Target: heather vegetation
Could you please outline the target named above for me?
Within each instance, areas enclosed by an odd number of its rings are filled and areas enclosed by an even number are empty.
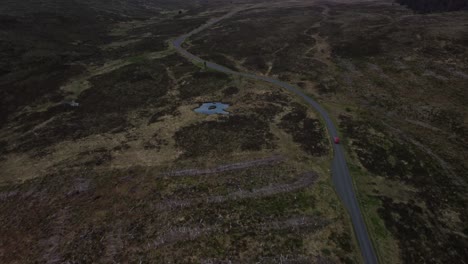
[[[438,11],[453,11],[463,9],[466,5],[465,1],[400,1],[411,8],[383,1],[362,1],[346,2],[331,1],[297,7],[277,5],[262,9],[254,9],[238,14],[222,25],[199,35],[188,49],[199,54],[209,53],[209,49],[235,60],[239,68],[254,71],[296,84],[304,91],[318,98],[337,119],[347,148],[360,199],[381,261],[385,263],[445,263],[467,258],[466,251],[467,243],[465,217],[466,213],[467,168],[466,153],[467,111],[466,104],[468,79],[467,12],[463,11],[447,13],[417,14]],[[293,140],[303,141],[308,148],[315,145],[306,138],[313,133],[313,122],[293,107],[280,124],[293,135]],[[273,14],[282,12],[281,23],[277,23]],[[309,126],[308,133],[302,136],[300,127]],[[209,46],[208,43],[222,43],[221,39],[227,40],[224,45]],[[259,38],[246,37],[253,35]]]
[[[182,46],[199,57],[239,71],[272,77],[290,83],[318,101],[336,122],[366,224],[381,263],[460,263],[467,258],[467,153],[468,19],[465,1],[398,1],[404,6],[387,1],[276,1],[270,2],[204,1],[68,0],[18,1],[8,0],[0,5],[0,207],[0,263],[362,263],[351,222],[331,183],[330,171],[333,149],[323,120],[304,101],[285,90],[262,81],[213,71],[178,54],[169,41],[237,8],[239,12],[189,38]],[[205,102],[229,103],[228,115],[208,115],[193,111]]]
[[[328,171],[329,147],[324,139],[325,132],[315,113],[285,91],[270,85],[208,70],[176,54],[168,41],[230,10],[233,6],[230,2],[191,1],[46,1],[9,1],[0,5],[1,37],[0,46],[0,96],[1,118],[0,143],[0,263],[102,263],[121,262],[154,263],[216,263],[225,262],[248,263],[285,261],[312,262],[359,261],[358,250],[353,239],[351,226],[331,187]],[[230,104],[229,115],[204,115],[192,111],[202,103],[221,101]],[[234,69],[238,64],[224,55],[212,53],[205,58],[221,62]],[[299,110],[300,128],[290,121],[292,108]],[[337,236],[347,238],[347,244],[330,238]],[[298,133],[302,127],[313,129],[313,133]]]
[[[398,3],[405,5],[414,10],[418,12],[425,13],[434,12],[453,11],[464,10],[468,9],[468,2],[465,0],[397,0]]]

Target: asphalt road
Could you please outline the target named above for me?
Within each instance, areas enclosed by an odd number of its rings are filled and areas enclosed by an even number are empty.
[[[357,238],[364,261],[370,264],[378,263],[361,211],[355,194],[353,184],[346,161],[343,147],[339,144],[333,144],[334,156],[332,163],[332,178],[336,191],[344,204],[351,218],[355,234]],[[236,9],[221,17],[210,20],[205,24],[178,38],[172,41],[173,47],[183,56],[194,62],[205,63],[207,67],[217,71],[240,76],[257,80],[262,80],[280,86],[301,97],[319,113],[325,123],[332,143],[334,136],[338,136],[338,132],[332,120],[327,112],[320,104],[297,88],[287,83],[269,77],[247,73],[237,72],[218,64],[204,60],[190,53],[181,47],[182,43],[189,37],[240,11],[242,9]]]

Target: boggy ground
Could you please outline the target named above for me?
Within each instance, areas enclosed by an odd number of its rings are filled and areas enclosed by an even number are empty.
[[[202,56],[215,53],[226,66],[233,65],[238,69],[272,76],[294,83],[326,105],[340,127],[345,145],[348,149],[349,159],[367,221],[381,261],[385,263],[438,263],[457,262],[467,258],[468,237],[466,219],[467,164],[466,154],[468,63],[468,19],[467,11],[420,15],[390,1],[321,1],[313,2],[278,3],[242,12],[193,38],[186,46],[192,52]]]
[[[205,70],[177,55],[167,44],[167,40],[190,30],[211,18],[229,11],[231,6],[221,2],[212,4],[194,2],[189,5],[175,1],[143,5],[138,1],[70,1],[33,3],[12,1],[0,7],[1,20],[10,24],[2,28],[0,85],[2,113],[0,141],[0,263],[101,263],[124,262],[155,263],[267,263],[288,261],[302,263],[359,262],[359,255],[348,219],[331,186],[329,178],[330,146],[323,127],[315,113],[284,91],[260,82],[255,82]],[[197,114],[192,110],[206,101],[222,101],[231,105],[227,116]]]

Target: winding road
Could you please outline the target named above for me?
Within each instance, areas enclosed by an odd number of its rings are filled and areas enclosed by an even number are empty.
[[[354,190],[353,184],[346,161],[343,147],[338,144],[333,144],[334,156],[332,163],[332,178],[336,191],[344,204],[351,218],[355,234],[357,238],[364,261],[370,264],[378,263],[377,258],[364,221],[362,215]],[[236,9],[223,16],[210,20],[205,24],[195,29],[188,33],[177,38],[171,42],[172,46],[183,56],[192,61],[198,63],[206,63],[206,66],[214,70],[230,74],[244,77],[256,80],[260,80],[268,82],[272,84],[280,86],[301,97],[320,114],[325,122],[332,143],[333,137],[338,135],[337,129],[329,115],[326,111],[320,104],[297,88],[285,82],[265,76],[258,75],[247,73],[237,72],[218,64],[203,60],[195,55],[190,53],[181,47],[182,43],[189,37],[206,29],[218,22],[244,9]]]

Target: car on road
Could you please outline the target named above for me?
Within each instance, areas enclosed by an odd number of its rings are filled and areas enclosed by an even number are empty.
[[[334,138],[334,142],[335,144],[339,144],[340,142],[340,138],[336,136]]]

